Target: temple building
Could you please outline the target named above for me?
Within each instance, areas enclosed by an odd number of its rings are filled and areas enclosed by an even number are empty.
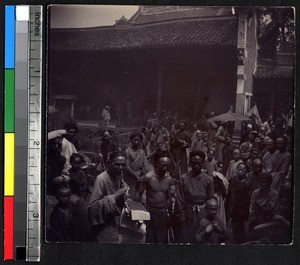
[[[209,7],[185,6],[142,6],[129,20],[122,16],[113,26],[67,29],[51,29],[49,33],[49,80],[48,84],[49,100],[58,95],[77,95],[76,104],[85,104],[101,106],[110,105],[119,120],[129,117],[137,122],[145,118],[146,113],[156,112],[160,115],[164,111],[180,114],[193,120],[199,119],[202,115],[211,113],[220,114],[232,110],[239,113],[245,113],[256,103],[263,119],[271,114],[276,115],[278,106],[289,108],[293,106],[294,75],[294,55],[292,49],[281,52],[275,47],[275,55],[271,58],[264,58],[264,44],[261,39],[260,13],[254,8]]]

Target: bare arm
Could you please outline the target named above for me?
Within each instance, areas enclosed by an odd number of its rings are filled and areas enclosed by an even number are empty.
[[[136,201],[140,201],[141,199],[141,197],[145,190],[148,184],[149,178],[150,177],[146,175],[142,177],[141,183],[137,192],[136,192],[134,200]]]

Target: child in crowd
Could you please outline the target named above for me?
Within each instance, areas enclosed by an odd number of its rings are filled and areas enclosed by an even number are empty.
[[[72,241],[81,242],[87,242],[91,241],[91,227],[88,218],[88,209],[86,204],[85,199],[81,194],[85,194],[86,184],[83,178],[79,174],[75,174],[70,180],[71,195],[70,198],[70,204],[72,216],[71,222],[72,236]]]
[[[246,233],[247,229],[246,226],[248,221],[249,215],[250,198],[249,193],[249,186],[248,181],[246,176],[247,170],[246,165],[242,162],[237,165],[237,174],[229,180],[229,184],[228,195],[225,202],[226,213],[228,222],[231,221],[233,236],[234,243],[240,244],[246,242]]]
[[[196,232],[195,237],[195,241],[196,243],[209,244],[218,244],[225,243],[227,239],[227,234],[226,232],[224,223],[219,219],[217,214],[218,210],[218,201],[215,197],[208,199],[205,204],[206,216],[206,217],[201,220],[199,230]]]
[[[237,165],[241,163],[242,162],[241,157],[241,151],[237,148],[233,150],[233,160],[231,160],[228,166],[227,173],[226,171],[226,176],[225,176],[228,181],[237,174]]]
[[[86,201],[90,192],[88,188],[88,185],[86,173],[81,169],[81,167],[84,163],[84,161],[81,155],[77,153],[75,153],[70,157],[70,161],[71,167],[69,171],[70,178],[71,180],[75,178],[77,179],[81,179],[84,184],[81,191],[81,195]]]
[[[215,150],[213,149],[209,149],[208,153],[207,154],[207,158],[205,164],[205,169],[208,171],[206,172],[209,176],[213,176],[212,175],[215,170],[216,172],[218,168],[217,164],[217,161],[214,159],[215,155]]]
[[[50,231],[48,237],[50,241],[68,242],[72,242],[72,233],[70,223],[71,223],[72,215],[71,211],[70,202],[71,191],[70,187],[63,185],[65,186],[57,186],[55,190],[55,196],[58,202],[53,211],[50,218]]]

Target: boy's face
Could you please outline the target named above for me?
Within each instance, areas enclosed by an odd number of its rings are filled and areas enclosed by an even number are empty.
[[[247,172],[246,167],[244,164],[240,164],[237,168],[237,175],[240,177],[245,176]]]
[[[267,150],[271,152],[274,151],[275,147],[274,142],[272,139],[268,139],[266,143],[267,149]]]
[[[259,132],[260,133],[263,135],[267,135],[266,134],[267,131],[265,126],[261,126]]]
[[[184,131],[185,127],[184,123],[180,123],[178,127],[178,128],[180,131]]]
[[[71,191],[69,187],[63,187],[65,188],[60,188],[56,193],[56,197],[57,199],[59,204],[63,206],[66,206],[70,201]]]
[[[216,201],[209,201],[206,206],[205,208],[206,210],[207,218],[211,220],[214,220],[216,218],[217,214],[218,206]]]
[[[253,159],[257,158],[259,153],[258,150],[252,150],[251,155],[252,160]]]
[[[131,142],[134,147],[138,147],[141,143],[141,141],[140,137],[137,136],[135,137],[131,140]]]
[[[284,151],[286,148],[286,140],[285,142],[284,138],[277,138],[276,142],[276,146],[279,151]]]
[[[213,151],[209,151],[210,152],[207,154],[209,162],[210,160],[211,162],[214,157],[214,152]]]
[[[237,149],[236,148],[233,152],[233,157],[235,161],[238,161],[240,159],[241,155],[239,150]]]
[[[258,174],[262,172],[262,170],[263,166],[261,161],[259,160],[254,160],[253,163],[253,170],[255,174]]]
[[[230,144],[231,140],[231,139],[228,135],[225,139],[226,144]]]
[[[54,147],[52,147],[55,152],[56,153],[60,154],[62,150],[62,139],[60,138],[56,138],[58,139],[55,139],[53,146]]]
[[[268,180],[263,178],[263,179],[260,180],[260,185],[263,190],[269,190],[271,186],[271,182]]]
[[[256,137],[256,135],[252,130],[249,134],[249,140],[254,140]]]
[[[66,129],[66,133],[67,132],[65,136],[67,140],[71,141],[76,135],[77,133],[75,129]]]
[[[73,169],[80,169],[81,165],[83,162],[81,158],[77,157],[73,160],[72,161],[71,163],[70,161],[72,168]]]
[[[110,137],[110,133],[109,132],[105,132],[103,135],[103,141],[109,141],[111,136]]]

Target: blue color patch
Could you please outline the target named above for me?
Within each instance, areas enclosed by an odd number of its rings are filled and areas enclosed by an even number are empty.
[[[5,7],[5,68],[7,69],[11,68],[10,69],[15,67],[15,7],[14,5],[10,5]]]

